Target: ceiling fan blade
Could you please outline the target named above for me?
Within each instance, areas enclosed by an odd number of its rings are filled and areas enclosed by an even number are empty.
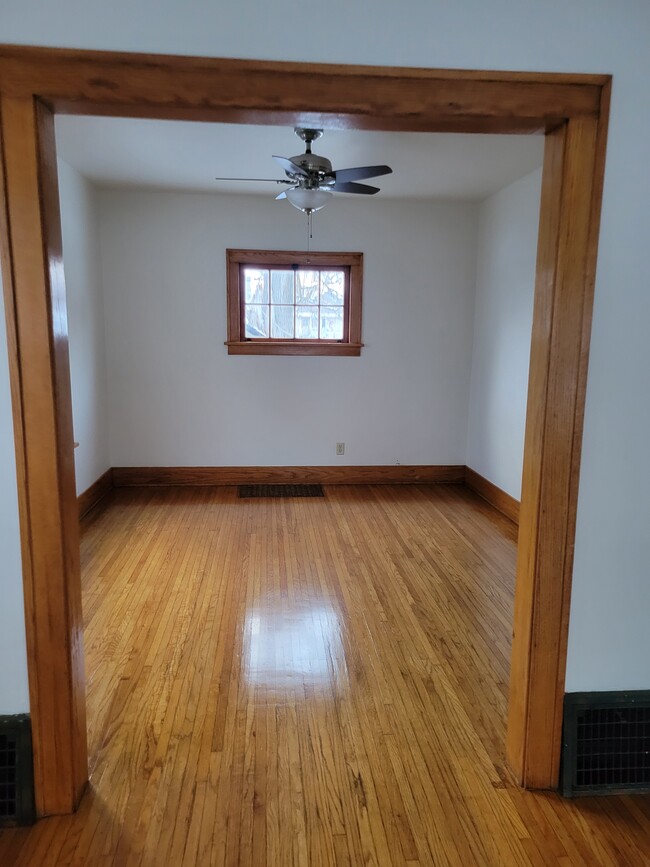
[[[379,188],[369,185],[350,182],[337,182],[332,185],[327,187],[327,189],[337,192],[373,195],[379,192]]]
[[[338,170],[331,173],[335,180],[345,182],[362,180],[392,173],[392,169],[386,165],[379,165],[377,166],[370,166],[360,167]]]
[[[288,173],[305,177],[309,177],[310,173],[287,158],[275,155],[273,155],[273,159]]]
[[[215,180],[218,181],[234,181],[241,182],[239,181],[254,182],[269,182],[279,184],[289,184],[292,182],[288,179],[283,179],[281,180],[277,179],[257,178],[245,178],[223,177],[216,177]]]

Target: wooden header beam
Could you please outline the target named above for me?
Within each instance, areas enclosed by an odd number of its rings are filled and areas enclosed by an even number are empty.
[[[0,87],[5,94],[24,99],[36,94],[56,112],[119,115],[248,123],[278,123],[374,129],[512,133],[547,129],[570,117],[598,115],[604,76],[583,76],[343,66],[97,52],[0,46]]]

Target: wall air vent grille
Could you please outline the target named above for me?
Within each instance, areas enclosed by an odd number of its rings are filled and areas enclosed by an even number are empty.
[[[318,484],[259,484],[255,485],[243,485],[239,486],[239,498],[282,497],[323,497],[324,493],[322,485]]]
[[[0,733],[0,818],[4,819],[8,817],[15,818],[17,797],[16,786],[16,737],[8,733]]]
[[[638,792],[650,792],[650,692],[646,691],[608,693],[574,693],[565,695],[562,782],[562,793],[569,797],[584,794],[604,794]]]
[[[0,716],[0,827],[10,825],[24,825],[33,823],[35,819],[33,789],[33,763],[30,722],[28,715]]]

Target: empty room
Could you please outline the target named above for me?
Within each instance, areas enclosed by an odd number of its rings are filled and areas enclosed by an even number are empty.
[[[0,672],[0,863],[9,865],[128,864],[634,865],[648,863],[650,766],[641,487],[627,485],[615,468],[633,456],[646,411],[637,375],[639,307],[626,286],[637,263],[631,239],[625,263],[616,264],[621,189],[635,202],[624,169],[636,153],[620,141],[626,66],[616,51],[546,64],[534,51],[527,61],[441,51],[423,64],[423,42],[408,58],[371,42],[356,55],[317,50],[308,64],[253,47],[218,53],[181,28],[167,41],[112,46],[182,49],[183,56],[4,46],[0,53],[2,279],[7,342],[0,369],[3,572],[0,645],[9,663]],[[50,35],[12,12],[9,41],[66,45],[55,25]],[[383,59],[394,66],[328,65],[319,61]],[[626,339],[614,352],[612,334],[626,309]],[[445,12],[451,35],[474,32]],[[609,304],[611,281],[631,304]],[[631,33],[632,14],[609,20]],[[532,72],[473,72],[517,66]]]
[[[426,861],[440,851],[453,862],[463,848],[437,839],[457,826],[456,806],[433,819],[437,803],[470,797],[478,768],[458,773],[469,755],[485,763],[490,786],[505,783],[504,745],[516,527],[463,486],[469,435],[475,470],[498,478],[519,499],[533,299],[543,143],[542,136],[457,136],[326,130],[310,147],[330,160],[338,177],[329,201],[309,219],[268,182],[214,181],[219,176],[279,177],[271,154],[298,157],[305,147],[290,128],[60,117],[57,132],[78,492],[91,505],[110,483],[113,489],[81,522],[90,779],[124,806],[105,823],[89,808],[89,854],[114,835],[118,858],[185,862],[318,863]],[[361,329],[355,356],[269,355],[266,350],[340,350],[355,290],[360,293]],[[248,354],[231,353],[227,328],[233,269],[242,285],[241,309]],[[375,183],[380,194],[335,192],[349,166],[391,166]],[[490,848],[490,831],[478,825],[466,844],[476,859],[522,854],[503,839]],[[317,344],[329,317],[342,317],[341,331]],[[360,276],[348,274],[348,255],[361,255]],[[269,480],[270,498],[252,497]]]

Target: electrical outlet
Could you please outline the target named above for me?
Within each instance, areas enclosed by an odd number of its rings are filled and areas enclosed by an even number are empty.
[[[341,456],[345,454],[345,443],[341,442],[337,443],[336,444],[336,454],[337,456]]]

